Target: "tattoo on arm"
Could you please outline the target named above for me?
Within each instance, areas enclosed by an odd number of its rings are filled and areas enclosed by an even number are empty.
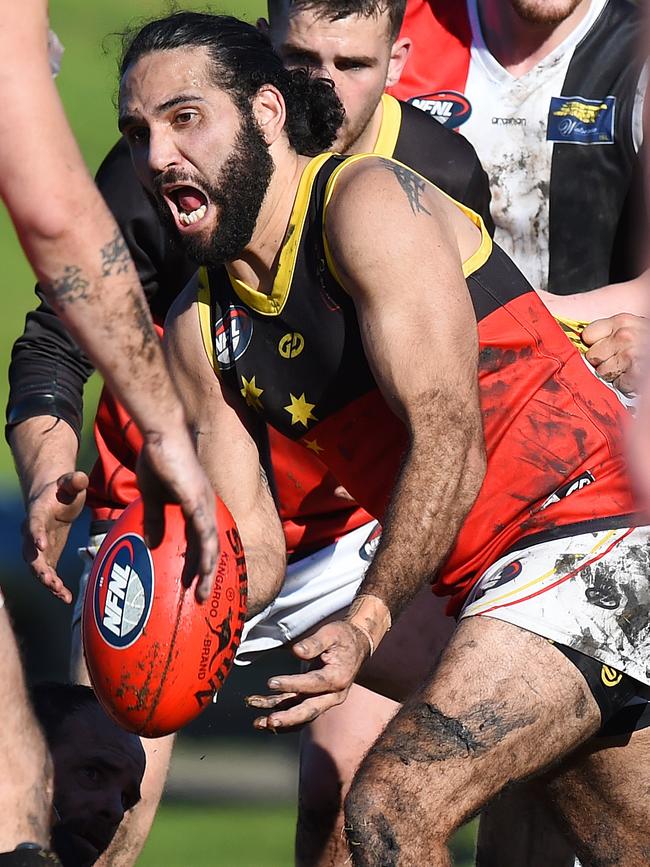
[[[78,266],[70,265],[65,266],[61,277],[51,280],[49,284],[54,297],[54,303],[63,309],[79,300],[88,300],[88,295],[87,290],[89,286],[89,282],[83,275],[81,270]]]
[[[384,165],[396,178],[407,198],[410,206],[414,214],[424,213],[431,216],[430,213],[421,201],[421,195],[426,186],[424,181],[411,171],[405,167],[387,160],[383,160]]]
[[[139,352],[158,344],[158,337],[153,325],[150,311],[141,293],[134,290],[131,295],[135,312],[135,319],[134,326],[141,335],[142,339],[142,343]]]
[[[131,258],[120,230],[116,230],[112,240],[100,249],[102,264],[102,277],[108,277],[114,274],[128,273]]]

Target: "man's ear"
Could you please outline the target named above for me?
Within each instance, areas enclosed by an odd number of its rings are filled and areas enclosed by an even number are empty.
[[[285,126],[286,118],[286,111],[284,99],[278,89],[272,85],[264,84],[256,93],[252,101],[252,111],[257,124],[266,142],[267,146],[271,146],[280,136]]]
[[[409,37],[401,37],[392,46],[391,51],[386,82],[386,87],[394,86],[399,80],[409,55],[412,43]]]
[[[270,25],[266,18],[261,17],[257,19],[256,24],[257,28],[266,35],[270,37]]]

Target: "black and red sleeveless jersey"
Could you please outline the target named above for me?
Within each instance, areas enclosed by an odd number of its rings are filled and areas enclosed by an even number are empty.
[[[471,145],[413,107],[399,102],[391,96],[384,94],[382,122],[375,146],[375,154],[388,157],[393,155],[489,220],[490,193],[487,177]],[[335,494],[338,482],[316,457],[272,430],[270,441],[275,484],[289,552],[302,554],[330,543],[371,519],[364,510]],[[141,441],[138,430],[124,409],[104,390],[95,421],[95,436],[99,457],[92,473],[88,500],[97,521],[113,520],[138,494],[134,468]],[[112,165],[112,186],[127,184],[131,198],[138,192],[144,198],[133,172],[128,151],[123,152],[120,163]],[[189,263],[167,251],[166,258],[160,255],[149,257],[156,261],[164,259],[166,271],[176,268],[180,275],[187,275]],[[138,202],[139,222],[147,212],[152,220],[158,220],[147,201]],[[162,311],[158,311],[158,322],[171,302],[171,297]],[[137,226],[137,236],[141,239],[146,234]]]
[[[585,532],[592,528],[628,525],[634,509],[624,469],[622,434],[627,414],[611,390],[597,380],[510,259],[493,243],[478,216],[463,208],[482,231],[481,247],[463,266],[477,321],[480,346],[479,381],[488,466],[485,482],[437,582],[437,592],[454,595],[456,606],[486,567],[522,539]],[[382,520],[407,443],[405,428],[383,400],[364,355],[354,305],[329,269],[323,226],[325,204],[342,169],[367,155],[347,158],[323,155],[310,161],[301,178],[271,294],[262,293],[229,276],[226,268],[199,271],[199,312],[206,351],[226,386],[277,431],[313,452],[369,513]]]

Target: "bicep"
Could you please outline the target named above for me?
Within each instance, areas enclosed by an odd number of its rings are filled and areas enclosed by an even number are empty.
[[[379,387],[392,409],[410,426],[421,412],[454,396],[454,401],[478,409],[477,357],[478,345],[476,322],[462,267],[461,257],[454,227],[447,217],[436,215],[439,193],[433,191],[423,203],[423,210],[416,214],[394,195],[389,195],[384,207],[374,209],[382,216],[367,218],[355,229],[347,216],[338,208],[326,230],[334,258],[345,286],[355,304],[366,354]],[[399,233],[389,227],[400,225]]]

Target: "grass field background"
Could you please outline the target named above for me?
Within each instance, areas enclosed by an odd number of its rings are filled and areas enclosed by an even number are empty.
[[[151,835],[138,862],[138,867],[290,867],[293,863],[293,828],[295,820],[295,807],[289,804],[281,805],[274,804],[249,806],[245,808],[222,805],[210,807],[188,804],[168,803],[161,807]],[[469,827],[458,833],[453,847],[456,867],[469,867],[473,862],[473,828]]]

